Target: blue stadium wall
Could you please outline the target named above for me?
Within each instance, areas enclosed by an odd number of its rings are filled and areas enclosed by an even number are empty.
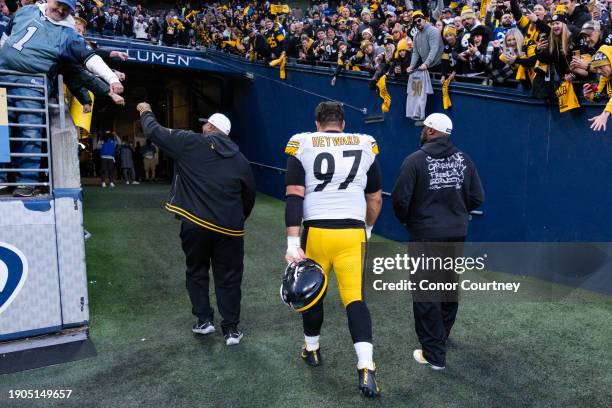
[[[602,242],[612,241],[612,219],[609,215],[612,208],[612,173],[610,163],[612,156],[612,144],[609,131],[597,133],[590,131],[587,119],[601,112],[602,106],[591,106],[561,115],[556,106],[549,107],[517,90],[494,89],[478,85],[453,83],[451,88],[452,108],[447,112],[454,122],[453,139],[456,145],[467,153],[476,164],[486,192],[486,202],[482,208],[483,216],[473,216],[468,240],[478,242],[570,242],[579,241]],[[314,130],[313,108],[325,97],[345,102],[357,108],[367,108],[368,115],[350,107],[346,108],[347,131],[367,133],[375,137],[379,143],[384,192],[391,192],[403,159],[418,148],[420,130],[405,114],[406,83],[388,84],[393,103],[383,122],[366,124],[366,116],[380,114],[381,99],[367,85],[367,78],[363,76],[340,77],[335,87],[330,86],[331,72],[326,69],[312,71],[289,66],[286,81],[279,81],[279,70],[218,55],[215,60],[247,72],[250,79],[235,79],[232,114],[235,132],[240,140],[241,149],[252,162],[260,191],[279,198],[284,196],[284,174],[276,168],[285,168],[286,160],[282,150],[293,133]],[[394,217],[389,195],[385,194],[382,214],[376,225],[375,232],[395,240],[407,240],[408,234]],[[428,112],[443,111],[440,88],[434,84],[435,92],[428,101]]]
[[[476,162],[486,193],[486,202],[482,208],[484,215],[473,217],[468,240],[479,242],[612,242],[612,210],[611,132],[591,132],[586,119],[601,112],[603,105],[584,104],[583,108],[561,114],[556,106],[548,106],[518,90],[493,88],[473,84],[453,83],[451,87],[452,108],[446,112],[454,121],[453,141]],[[406,83],[388,83],[393,105],[381,123],[365,123],[366,116],[380,114],[381,99],[369,87],[366,74],[354,73],[339,78],[335,87],[330,87],[331,73],[330,69],[287,66],[287,80],[280,81],[278,69],[232,57],[223,53],[162,47],[124,39],[94,38],[100,45],[129,51],[129,63],[166,66],[182,70],[188,75],[195,71],[211,73],[225,78],[227,96],[219,109],[229,112],[233,123],[232,136],[238,138],[243,152],[253,164],[259,190],[279,198],[284,196],[284,174],[279,170],[285,167],[284,145],[293,133],[314,130],[313,109],[326,97],[346,103],[347,130],[371,134],[378,140],[385,192],[391,191],[403,159],[418,148],[420,130],[405,114]],[[405,241],[409,235],[393,216],[389,195],[385,195],[382,215],[374,232],[396,240]],[[443,111],[439,84],[434,83],[435,92],[428,101],[428,112]],[[362,114],[360,108],[367,108],[368,115]]]

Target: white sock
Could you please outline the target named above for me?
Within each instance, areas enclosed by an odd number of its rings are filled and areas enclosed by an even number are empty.
[[[354,343],[354,347],[357,355],[358,360],[357,367],[359,369],[367,368],[373,371],[375,368],[373,360],[373,347],[372,343],[364,342],[357,342],[359,343]]]
[[[319,335],[315,336],[308,336],[304,335],[305,339],[306,349],[308,351],[313,351],[318,349],[319,347],[319,340],[320,336]]]

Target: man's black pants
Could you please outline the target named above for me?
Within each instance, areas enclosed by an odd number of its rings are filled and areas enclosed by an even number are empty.
[[[241,295],[241,284],[243,272],[244,242],[243,237],[235,237],[222,234],[203,228],[186,221],[182,221],[180,236],[184,253],[186,257],[186,286],[192,305],[192,313],[203,321],[213,319],[214,312],[210,305],[209,294],[209,269],[212,268],[218,310],[223,319],[221,325],[223,329],[239,324]]]
[[[458,288],[457,290],[435,291],[424,291],[416,290],[413,294],[413,309],[416,333],[422,346],[423,354],[427,361],[436,366],[446,366],[447,341],[456,318],[458,307]],[[423,255],[426,259],[440,258],[445,259],[449,257],[455,258],[462,256],[465,237],[450,237],[448,238],[422,239],[414,239],[409,244],[409,252],[412,257],[419,257]],[[421,280],[426,280],[430,283],[443,283],[450,284],[458,282],[458,275],[453,271],[434,269],[422,270],[416,272],[411,279],[418,285]]]

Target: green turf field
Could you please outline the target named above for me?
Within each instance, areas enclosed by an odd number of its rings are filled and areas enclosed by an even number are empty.
[[[315,369],[305,366],[297,356],[303,341],[300,318],[280,302],[278,294],[285,246],[283,203],[260,194],[247,228],[242,320],[245,337],[239,346],[227,349],[219,332],[205,337],[194,337],[189,330],[193,321],[184,282],[183,256],[178,239],[179,223],[161,208],[169,186],[141,185],[102,190],[96,187],[85,188],[85,226],[93,235],[86,245],[91,319],[91,336],[99,354],[95,358],[0,377],[0,407],[24,406],[35,407],[60,406],[47,401],[17,403],[7,400],[9,389],[73,389],[72,398],[62,406],[89,407],[343,407],[366,406],[436,407],[610,407],[612,399],[612,300],[604,297],[579,292],[570,300],[554,302],[487,303],[466,301],[460,307],[445,372],[435,372],[415,364],[411,352],[418,344],[414,333],[410,298],[377,299],[370,302],[374,331],[375,359],[383,397],[376,401],[365,401],[358,395],[354,353],[343,310],[334,286],[326,299],[326,317],[321,340],[324,365]]]

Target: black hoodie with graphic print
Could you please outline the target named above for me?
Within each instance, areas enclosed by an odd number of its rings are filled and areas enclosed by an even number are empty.
[[[450,138],[442,136],[428,141],[417,151],[407,157],[403,163],[392,193],[392,202],[395,214],[401,223],[405,225],[413,239],[425,239],[459,237],[466,236],[468,227],[469,212],[479,207],[484,201],[484,192],[476,169],[470,158],[454,146]]]
[[[160,125],[152,112],[145,112],[141,117],[141,125],[145,136],[150,139],[175,161],[175,172],[170,193],[170,198],[164,207],[169,211],[174,213],[179,217],[207,229],[231,236],[244,236],[244,223],[253,208],[255,200],[255,187],[254,178],[248,161],[240,152],[238,147],[229,137],[219,133],[210,133],[205,135],[187,130],[168,129]]]

